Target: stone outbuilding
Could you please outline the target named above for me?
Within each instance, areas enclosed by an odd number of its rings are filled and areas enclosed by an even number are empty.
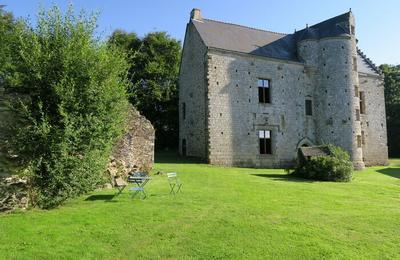
[[[203,18],[199,9],[193,9],[186,30],[179,82],[179,118],[180,154],[202,158],[213,164],[235,166],[258,167],[286,167],[294,164],[298,148],[304,146],[314,146],[331,143],[348,151],[355,167],[360,168],[365,166],[388,164],[387,137],[383,77],[378,69],[357,46],[355,17],[351,11],[289,34],[279,33]]]

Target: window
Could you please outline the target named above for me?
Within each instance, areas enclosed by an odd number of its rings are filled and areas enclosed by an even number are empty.
[[[270,103],[270,80],[266,79],[258,79],[258,84],[259,102],[262,103]]]
[[[355,26],[351,25],[350,28],[350,34],[355,35]]]
[[[360,110],[358,109],[356,109],[356,121],[360,121]]]
[[[359,90],[358,86],[354,86],[355,92],[355,97],[359,97]]]
[[[184,120],[186,117],[186,104],[184,103],[182,103],[182,116]]]
[[[305,100],[305,107],[306,115],[311,116],[312,116],[312,100]]]
[[[357,57],[353,57],[353,70],[356,71],[357,71]]]
[[[365,136],[364,131],[361,131],[361,137],[362,145],[365,145]]]
[[[267,130],[260,130],[259,133],[259,138],[260,154],[272,154],[271,143],[271,131]]]
[[[361,135],[357,135],[357,147],[360,148],[362,147]]]
[[[360,114],[365,114],[365,96],[363,91],[361,92],[359,92],[360,104]]]

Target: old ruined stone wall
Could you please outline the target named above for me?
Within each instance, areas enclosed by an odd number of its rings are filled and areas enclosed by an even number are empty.
[[[359,74],[360,90],[364,92],[365,98],[365,113],[361,115],[361,129],[364,133],[363,144],[362,143],[364,160],[366,166],[379,165],[388,165],[388,159],[387,135],[386,122],[383,79],[379,76],[364,74]]]
[[[23,209],[21,210],[27,209],[30,203],[29,194],[29,188],[27,182],[27,180],[16,175],[15,175],[4,178],[0,178],[0,212],[8,211],[12,211],[18,209]]]
[[[309,146],[314,142],[315,136],[313,116],[305,116],[305,99],[313,96],[313,88],[308,73],[305,69],[303,64],[292,62],[283,62],[270,59],[219,51],[209,51],[208,56],[208,91],[209,113],[208,125],[209,137],[209,159],[211,164],[264,167],[281,167],[292,164],[296,156],[297,147],[306,141]],[[270,79],[271,85],[271,104],[265,104],[259,103],[257,82],[259,78]],[[272,155],[259,155],[259,139],[258,130],[270,130],[272,135]]]
[[[154,162],[154,150],[155,132],[151,123],[144,116],[140,115],[138,111],[131,107],[129,111],[126,127],[126,132],[114,147],[112,155],[108,167],[108,171],[111,176],[121,176],[126,177],[128,173],[140,171],[143,172],[148,172],[152,169]]]
[[[191,21],[187,27],[181,65],[179,83],[180,87],[179,94],[179,142],[180,152],[182,155],[182,140],[186,140],[186,155],[195,157],[206,158],[207,148],[206,139],[207,141],[206,122],[206,97],[205,58],[206,48]],[[185,117],[183,114],[184,105],[185,103]]]

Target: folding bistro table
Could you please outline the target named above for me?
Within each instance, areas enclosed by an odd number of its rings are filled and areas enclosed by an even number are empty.
[[[136,187],[133,187],[129,190],[133,191],[132,196],[133,199],[136,195],[142,194],[142,199],[144,199],[147,197],[147,193],[145,191],[144,186],[148,183],[151,178],[149,177],[147,173],[143,173],[139,172],[133,174],[128,177],[128,182],[132,183],[136,185]]]

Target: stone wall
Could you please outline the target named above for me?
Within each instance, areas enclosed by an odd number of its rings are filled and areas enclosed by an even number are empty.
[[[16,210],[17,209],[27,209],[29,205],[29,194],[28,189],[27,180],[18,176],[10,176],[5,178],[0,178],[0,212]]]
[[[182,155],[182,140],[186,140],[186,155],[195,157],[206,158],[207,150],[206,113],[207,115],[206,98],[206,94],[205,59],[206,48],[191,21],[187,26],[185,40],[181,65],[179,82],[180,86],[179,95],[179,142],[180,152]],[[185,117],[183,114],[183,104],[185,104]]]
[[[378,76],[366,74],[359,74],[360,91],[364,92],[365,98],[365,113],[361,115],[361,129],[364,134],[364,139],[362,144],[364,160],[366,166],[379,165],[388,165],[388,157],[387,136],[385,107],[383,79]]]
[[[257,167],[283,167],[293,164],[298,146],[304,143],[311,145],[315,142],[314,120],[313,116],[305,116],[305,99],[313,96],[313,86],[308,72],[303,64],[294,62],[284,62],[277,60],[233,53],[209,50],[208,55],[208,84],[209,120],[208,124],[209,138],[209,161],[213,164],[231,165]],[[270,130],[272,135],[272,155],[259,155],[258,130]],[[258,102],[258,87],[257,83],[259,78],[270,79],[271,103],[266,105]]]
[[[150,172],[154,163],[154,153],[155,131],[151,123],[135,109],[132,106],[129,111],[126,127],[126,132],[122,138],[118,141],[113,150],[108,167],[108,171],[111,176],[121,176],[126,177],[131,172],[135,172],[139,171],[144,172]]]

